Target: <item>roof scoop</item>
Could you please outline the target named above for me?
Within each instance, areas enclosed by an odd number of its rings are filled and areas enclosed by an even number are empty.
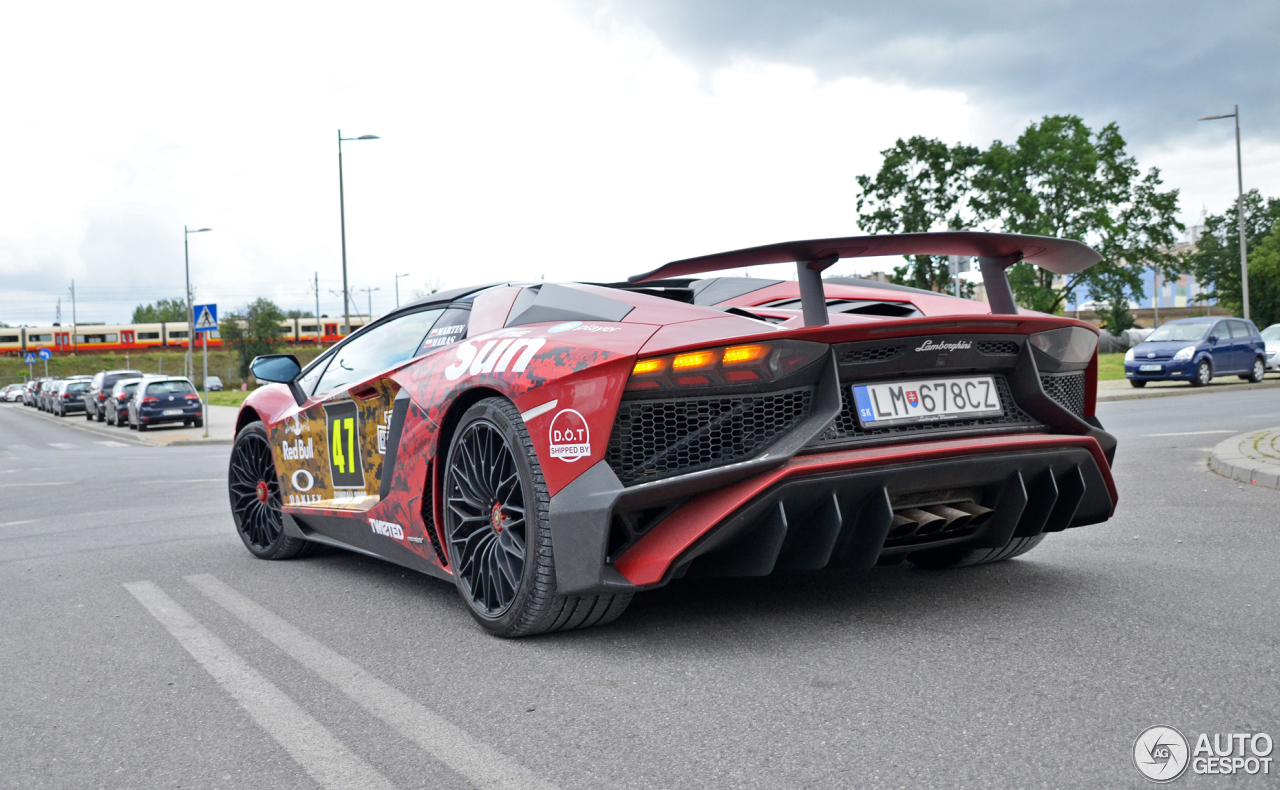
[[[630,277],[629,281],[635,283],[759,265],[796,262],[805,326],[821,326],[829,323],[821,272],[843,258],[906,255],[958,255],[976,257],[993,314],[1018,314],[1005,269],[1020,261],[1029,262],[1056,274],[1078,273],[1099,262],[1102,256],[1082,242],[1051,237],[970,231],[942,232],[894,234],[785,242],[675,261],[643,274]]]

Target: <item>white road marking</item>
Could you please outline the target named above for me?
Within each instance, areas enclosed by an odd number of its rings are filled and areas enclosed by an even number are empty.
[[[554,409],[558,404],[558,399],[554,399],[548,402],[530,409],[520,414],[521,418],[526,423],[533,419]]]
[[[1208,430],[1206,431],[1183,432],[1175,433],[1161,433],[1144,435],[1144,438],[1167,437],[1194,436],[1198,435],[1219,434],[1231,434],[1241,432],[1236,430]]]
[[[109,441],[97,441],[94,443],[101,445],[111,447],[125,447],[130,446],[125,443],[113,441],[107,440]]]
[[[200,665],[206,669],[219,685],[231,695],[258,725],[270,735],[321,786],[338,790],[345,788],[373,788],[391,790],[392,784],[365,761],[350,751],[323,726],[204,627],[151,581],[142,581],[123,585]]]
[[[340,655],[208,573],[184,577],[196,588],[307,668],[340,690],[357,704],[420,746],[435,758],[480,788],[536,788],[542,790],[555,790],[555,786],[541,779],[495,750],[482,744],[462,730],[401,692],[373,676],[355,663]]]
[[[60,449],[76,449],[77,445],[70,443],[58,442],[53,443],[47,443],[52,447]]]
[[[23,520],[0,523],[0,528],[20,525],[25,524],[32,523],[36,521],[36,519],[30,519],[28,520]]]
[[[70,481],[63,481],[61,482],[32,482],[20,483],[0,484],[0,488],[19,487],[57,486],[70,484]]]

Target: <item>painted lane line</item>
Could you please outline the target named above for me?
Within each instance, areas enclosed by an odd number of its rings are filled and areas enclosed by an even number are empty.
[[[1183,432],[1175,433],[1161,433],[1144,435],[1143,438],[1172,437],[1191,436],[1215,434],[1229,434],[1240,432],[1236,430],[1208,430],[1206,431]]]
[[[128,447],[129,445],[125,443],[114,441],[107,440],[109,441],[96,441],[95,443],[103,446],[112,447]]]
[[[201,625],[184,609],[152,582],[140,581],[123,585],[175,639],[306,772],[321,786],[338,790],[345,788],[367,788],[371,790],[392,790],[392,785],[385,777],[343,745],[321,724],[278,688],[245,662],[224,643]]]
[[[480,788],[498,790],[521,788],[555,790],[555,786],[541,779],[495,750],[483,744],[442,717],[430,711],[408,696],[370,674],[357,664],[335,652],[210,574],[183,577],[193,586],[294,659],[347,695],[354,702],[417,744],[436,759]]]
[[[34,482],[16,483],[0,484],[0,488],[21,487],[57,486],[70,484],[70,481],[63,481],[61,482]]]
[[[0,523],[0,528],[21,525],[26,524],[33,523],[39,519],[29,519],[27,520],[22,520]]]
[[[48,443],[49,446],[60,449],[77,449],[77,445],[71,443],[59,442],[52,443]]]

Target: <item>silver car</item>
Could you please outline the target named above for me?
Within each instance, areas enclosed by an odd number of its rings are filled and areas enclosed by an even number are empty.
[[[1266,365],[1267,371],[1280,371],[1280,324],[1272,324],[1261,332],[1261,336],[1265,344]]]

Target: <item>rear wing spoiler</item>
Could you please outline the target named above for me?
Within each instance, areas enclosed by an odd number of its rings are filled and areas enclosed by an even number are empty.
[[[1017,309],[1005,270],[1014,263],[1027,261],[1056,274],[1071,274],[1083,271],[1101,260],[1099,253],[1081,242],[1051,237],[969,231],[950,231],[852,237],[785,242],[675,261],[643,274],[630,277],[628,282],[637,283],[757,265],[796,262],[805,326],[820,326],[829,323],[821,272],[842,258],[905,255],[955,255],[976,257],[993,314],[1017,314]]]

